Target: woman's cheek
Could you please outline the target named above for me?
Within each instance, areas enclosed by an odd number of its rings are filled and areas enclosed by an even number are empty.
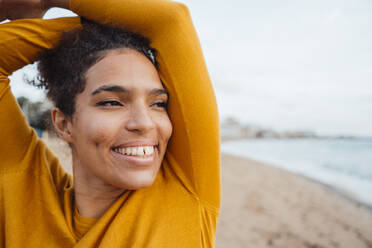
[[[172,123],[171,123],[170,119],[167,114],[166,115],[160,116],[157,119],[157,126],[160,127],[161,132],[161,136],[166,139],[168,140],[170,137],[172,133],[173,129]]]
[[[109,115],[108,114],[104,115],[95,115],[92,119],[91,117],[89,121],[85,126],[86,130],[89,130],[89,136],[93,138],[95,141],[100,142],[109,142],[111,143],[114,138],[118,136],[121,128],[122,124],[120,120],[117,116],[113,115]]]

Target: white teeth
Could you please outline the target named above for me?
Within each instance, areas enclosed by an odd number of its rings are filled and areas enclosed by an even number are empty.
[[[124,154],[126,155],[130,155],[131,153],[130,148],[124,148]]]
[[[152,155],[154,152],[154,146],[139,146],[137,147],[133,147],[119,148],[115,148],[114,151],[125,155],[134,156],[141,156]]]
[[[144,147],[137,147],[137,154],[135,155],[143,156],[144,154]]]
[[[150,155],[154,153],[154,147],[152,146],[149,146],[145,147],[145,153],[146,155]]]
[[[125,148],[125,153],[123,154],[127,155],[131,155],[132,153],[132,149],[130,148]]]
[[[146,154],[148,155],[150,155],[154,154],[154,146],[150,146],[148,147],[147,148]]]
[[[149,153],[149,147],[145,147],[144,152],[147,156]]]

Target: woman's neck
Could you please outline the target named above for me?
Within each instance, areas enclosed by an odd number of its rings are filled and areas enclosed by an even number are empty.
[[[73,161],[73,171],[74,193],[75,204],[76,204],[79,214],[84,217],[93,218],[98,218],[102,216],[109,208],[126,190],[112,186],[113,185],[108,185],[99,180],[93,175],[89,175],[89,173],[84,169],[82,165],[75,163],[78,161]]]
[[[79,214],[84,217],[93,218],[97,218],[101,217],[118,198],[123,194],[125,190],[121,190],[117,192],[111,192],[111,195],[107,192],[105,193],[96,191],[88,190],[82,188],[75,184],[74,191],[74,195],[75,203],[77,207]]]

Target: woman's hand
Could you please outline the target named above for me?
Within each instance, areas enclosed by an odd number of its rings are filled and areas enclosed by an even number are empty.
[[[0,0],[0,21],[7,19],[13,20],[17,19],[28,18],[41,18],[49,8],[55,7],[59,7],[69,9],[69,0]]]

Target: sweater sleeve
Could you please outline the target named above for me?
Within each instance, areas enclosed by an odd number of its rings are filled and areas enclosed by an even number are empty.
[[[1,164],[0,171],[14,170],[16,166],[21,166],[22,159],[25,157],[26,153],[33,153],[29,150],[35,149],[36,136],[27,122],[10,90],[9,81],[8,76],[20,68],[37,60],[37,55],[41,52],[52,47],[57,43],[62,32],[79,26],[80,22],[80,18],[60,18],[62,19],[51,20],[29,19],[14,21],[0,25],[0,135],[1,139],[0,146],[0,152]]]
[[[121,1],[115,0],[72,0],[70,8],[77,14],[100,23],[121,27],[141,34],[151,39],[151,44],[158,52],[157,58],[159,65],[160,76],[170,94],[169,113],[173,126],[173,133],[168,148],[166,158],[171,169],[186,188],[205,205],[218,211],[220,198],[219,151],[219,124],[215,97],[204,60],[198,38],[186,6],[172,1],[162,0],[125,0]]]

